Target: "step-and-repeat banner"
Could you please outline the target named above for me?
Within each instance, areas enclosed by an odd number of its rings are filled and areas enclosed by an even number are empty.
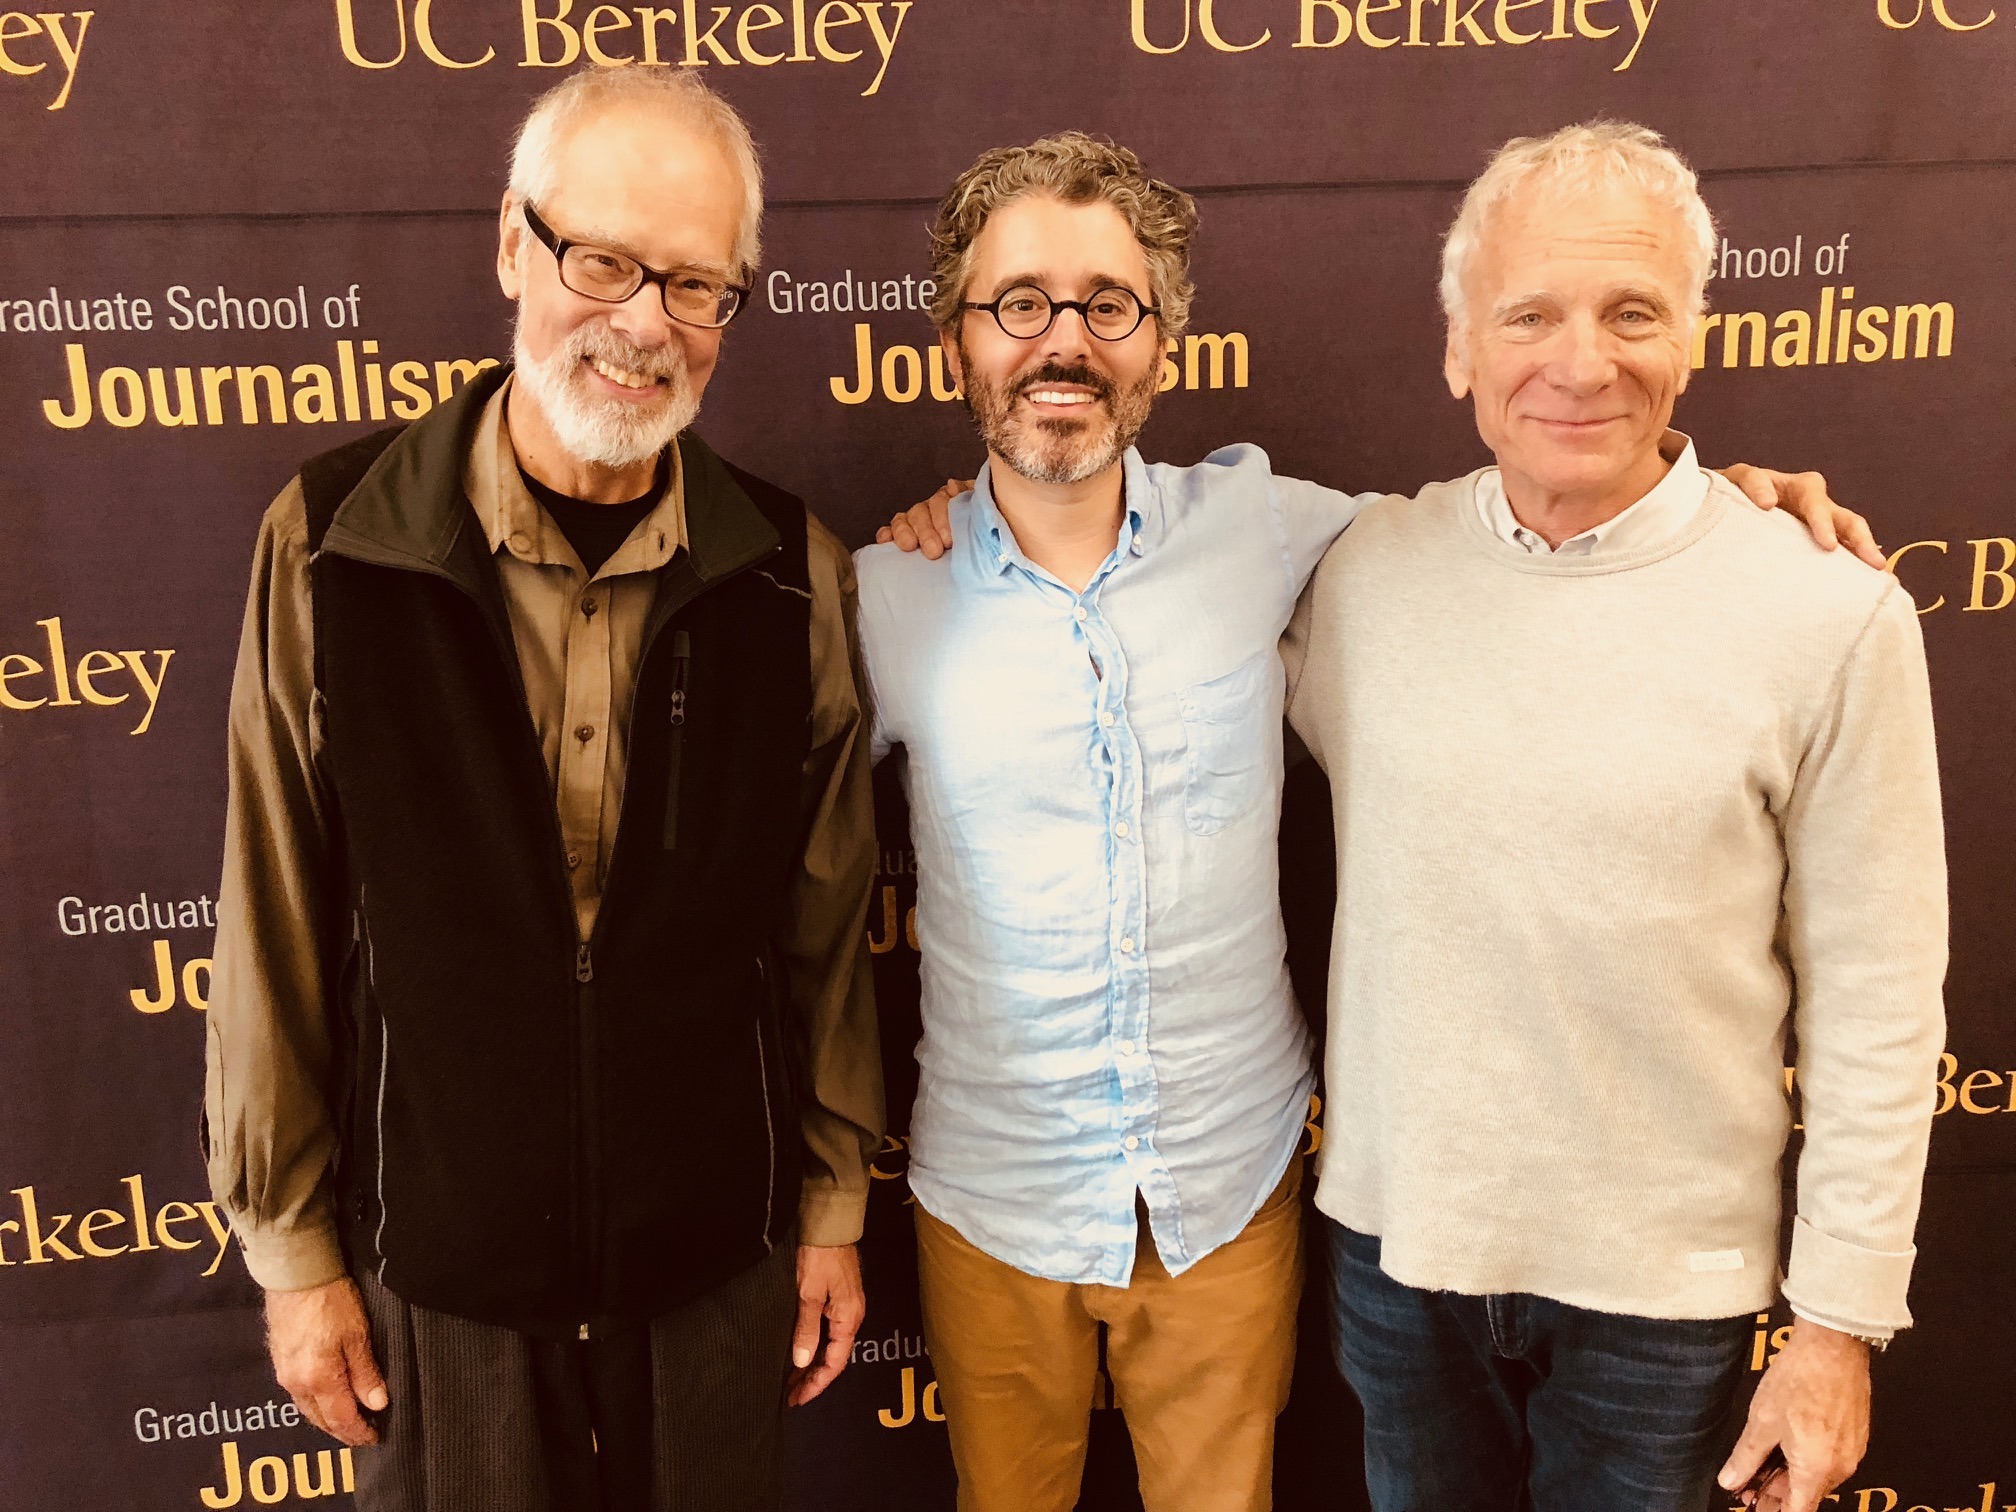
[[[850,544],[980,456],[922,315],[929,206],[979,149],[1073,126],[1113,135],[1201,202],[1194,332],[1169,345],[1146,453],[1186,463],[1232,440],[1264,444],[1279,469],[1352,489],[1408,490],[1481,461],[1469,415],[1442,388],[1434,259],[1462,185],[1498,140],[1605,113],[1648,122],[1698,163],[1724,239],[1681,419],[1708,458],[1824,469],[1837,495],[1868,513],[1922,612],[1937,701],[1954,889],[1950,1015],[1909,1332],[1879,1361],[1872,1451],[1835,1505],[1863,1512],[2016,1508],[2016,808],[2011,792],[2016,568],[2016,0],[987,0],[802,0],[634,6],[567,0],[287,0],[258,6],[102,0],[96,9],[0,12],[0,1508],[101,1512],[345,1501],[354,1465],[299,1419],[266,1370],[253,1288],[204,1180],[195,1139],[222,816],[225,703],[256,520],[301,459],[376,426],[423,415],[508,345],[491,259],[508,131],[534,93],[577,66],[697,68],[749,115],[771,175],[766,265],[711,388],[701,428],[726,455],[802,494]],[[899,800],[884,782],[881,873],[869,924],[887,1037],[893,1132],[878,1163],[865,1254],[872,1308],[849,1372],[793,1422],[793,1506],[902,1512],[953,1505],[943,1412],[917,1318],[903,1137],[916,1074],[915,873]],[[1276,1477],[1283,1508],[1362,1508],[1356,1415],[1311,1314]],[[1310,771],[1292,779],[1281,845],[1298,986],[1320,1004],[1330,885],[1326,796]],[[1123,1423],[1099,1411],[1084,1505],[1134,1506]],[[1757,1317],[1753,1371],[1783,1345],[1784,1310]]]

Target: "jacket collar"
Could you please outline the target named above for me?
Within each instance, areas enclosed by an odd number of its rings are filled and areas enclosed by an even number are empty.
[[[404,430],[379,457],[339,507],[320,549],[367,563],[447,577],[481,597],[484,586],[475,579],[475,562],[491,554],[456,548],[466,531],[474,544],[487,542],[464,487],[464,464],[487,402],[509,378],[509,365],[483,371],[450,400]],[[667,612],[776,549],[780,536],[714,451],[689,431],[678,437],[684,481],[687,549],[674,558],[661,600],[674,599]]]

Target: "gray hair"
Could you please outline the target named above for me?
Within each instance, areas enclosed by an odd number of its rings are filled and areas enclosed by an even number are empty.
[[[734,107],[689,70],[635,67],[590,67],[574,73],[539,96],[517,129],[510,161],[509,191],[514,200],[538,202],[550,196],[555,186],[556,150],[568,130],[583,117],[619,104],[642,104],[666,111],[720,144],[734,162],[745,187],[745,202],[734,249],[737,277],[745,280],[753,274],[759,258],[762,207],[762,176],[756,148],[746,124]]]
[[[941,203],[930,229],[935,286],[929,314],[940,329],[956,325],[973,261],[973,244],[995,210],[1027,194],[1049,195],[1069,205],[1107,203],[1124,216],[1144,254],[1162,336],[1180,335],[1186,327],[1195,287],[1189,277],[1190,251],[1197,227],[1196,205],[1190,195],[1148,175],[1135,152],[1078,131],[1065,131],[1023,146],[995,148],[985,152],[954,181]]]
[[[1462,328],[1467,315],[1463,281],[1490,216],[1518,191],[1538,181],[1573,191],[1620,183],[1632,184],[1675,213],[1683,227],[1692,296],[1685,313],[1691,324],[1706,305],[1706,286],[1714,258],[1716,235],[1713,218],[1700,194],[1695,170],[1656,132],[1637,124],[1601,120],[1563,128],[1547,136],[1514,138],[1502,145],[1470,186],[1443,243],[1440,282],[1441,305],[1452,328]]]

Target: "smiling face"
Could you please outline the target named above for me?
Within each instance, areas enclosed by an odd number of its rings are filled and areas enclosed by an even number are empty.
[[[1515,509],[1524,499],[1594,503],[1620,510],[1644,495],[1664,472],[1657,447],[1689,375],[1694,288],[1686,255],[1686,232],[1677,215],[1629,184],[1608,184],[1570,196],[1533,185],[1493,212],[1463,278],[1467,316],[1450,334],[1444,372],[1456,398],[1472,395],[1478,432],[1496,455]]]
[[[1161,329],[1152,315],[1121,341],[1093,337],[1078,311],[1058,311],[1047,332],[1030,340],[1010,336],[986,312],[967,310],[940,338],[963,383],[968,406],[992,455],[1026,478],[1045,484],[1077,484],[1115,467],[1144,426],[1160,374]],[[1146,306],[1153,303],[1146,258],[1125,217],[1107,203],[1067,204],[1049,195],[1027,194],[996,210],[974,241],[965,300],[988,303],[1017,285],[1034,284],[1054,299],[1083,300],[1108,285],[1128,289]]]
[[[566,453],[579,462],[612,468],[630,468],[655,457],[694,416],[719,353],[723,332],[681,324],[666,314],[660,286],[648,282],[621,305],[592,300],[563,286],[553,252],[530,233],[514,201],[507,198],[501,222],[498,273],[505,294],[519,302],[514,348],[519,385]],[[553,189],[535,208],[560,237],[625,253],[649,267],[730,277],[745,193],[734,162],[720,145],[660,108],[629,102],[613,106],[572,125],[554,146]]]

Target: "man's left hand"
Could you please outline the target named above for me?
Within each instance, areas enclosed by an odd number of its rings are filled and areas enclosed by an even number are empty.
[[[1887,570],[1888,562],[1876,543],[1866,518],[1831,501],[1824,476],[1816,472],[1788,474],[1740,463],[1721,470],[1722,475],[1762,509],[1783,508],[1801,520],[1822,549],[1832,550],[1844,544],[1859,558],[1879,570]]]
[[[1766,1371],[1753,1398],[1745,1430],[1717,1479],[1724,1490],[1739,1494],[1753,1512],[1816,1512],[1823,1498],[1852,1474],[1866,1449],[1870,1417],[1869,1345],[1851,1336],[1802,1318],[1796,1321],[1789,1340]],[[1755,1494],[1743,1490],[1775,1446],[1782,1450],[1785,1463]]]
[[[820,1395],[848,1364],[856,1334],[865,1318],[866,1304],[857,1250],[853,1245],[836,1247],[801,1245],[797,1253],[798,1314],[792,1342],[793,1374],[789,1385],[788,1405],[799,1406]],[[821,1344],[822,1318],[826,1340]]]

